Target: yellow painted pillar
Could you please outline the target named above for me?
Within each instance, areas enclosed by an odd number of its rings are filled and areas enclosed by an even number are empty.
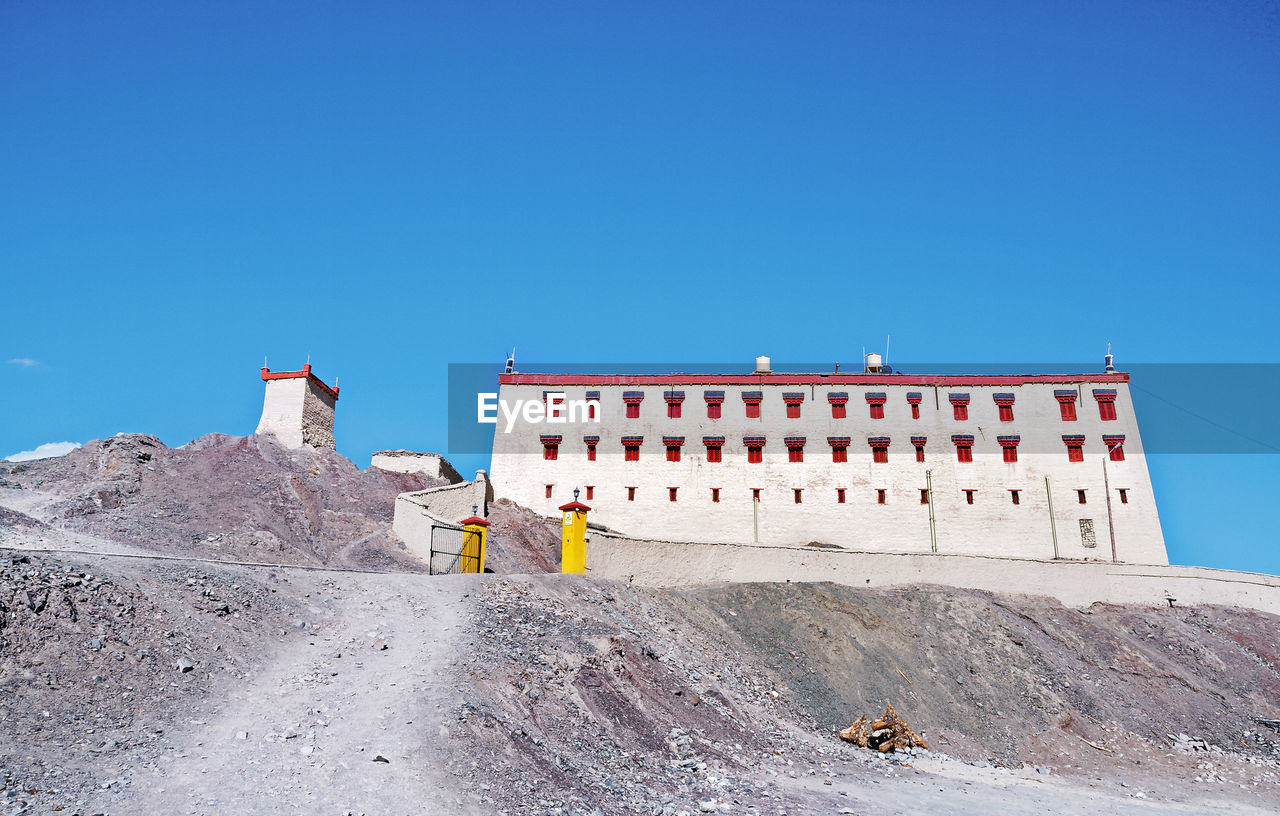
[[[473,516],[462,520],[464,535],[460,573],[484,573],[488,522],[478,516],[478,506],[473,504]]]
[[[574,488],[574,501],[564,505],[559,508],[562,513],[562,573],[584,574],[585,570],[586,550],[586,520],[589,507],[577,501],[579,490]]]

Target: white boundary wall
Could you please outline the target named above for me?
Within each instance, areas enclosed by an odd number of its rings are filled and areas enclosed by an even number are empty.
[[[452,483],[464,481],[450,462],[438,453],[414,452],[402,450],[373,452],[370,466],[386,471],[413,474],[420,474],[435,479],[442,479]]]
[[[1084,607],[1096,602],[1164,606],[1171,596],[1177,606],[1212,604],[1243,607],[1280,615],[1280,577],[1198,567],[1034,560],[963,555],[905,554],[828,550],[809,547],[744,544],[697,544],[629,539],[592,530],[587,550],[587,575],[659,587],[680,587],[722,582],[829,582],[860,587],[886,587],[912,585],[945,585],[1008,594],[1023,594],[1055,598],[1067,606]]]
[[[428,563],[430,559],[430,534],[432,523],[457,526],[460,521],[473,515],[473,505],[481,517],[487,516],[487,505],[492,496],[492,490],[485,471],[478,471],[475,480],[397,495],[395,503],[392,532],[404,542],[409,550]]]

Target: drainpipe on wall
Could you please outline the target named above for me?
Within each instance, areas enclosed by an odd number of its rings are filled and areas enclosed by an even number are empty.
[[[1113,562],[1118,562],[1116,540],[1113,522],[1112,503],[1109,485],[1108,467],[1107,462],[1110,456],[1109,450],[1103,456],[1104,489],[1106,493],[1106,498],[1107,516]]]
[[[753,497],[753,539],[755,543],[759,543],[758,518],[758,513],[759,497]]]
[[[1059,548],[1055,517],[1051,490],[1050,477],[1046,475],[1045,479],[1046,493],[1048,501],[1049,514],[1051,527],[1054,555],[1054,559],[1059,559]]]
[[[928,468],[926,471],[926,491],[928,500],[931,546],[931,552],[937,553],[936,525],[931,475],[932,471]]]

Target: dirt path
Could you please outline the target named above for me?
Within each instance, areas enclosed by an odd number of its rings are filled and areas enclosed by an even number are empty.
[[[189,727],[146,767],[136,770],[127,790],[88,804],[109,813],[223,814],[234,813],[300,813],[315,807],[326,813],[480,813],[459,790],[444,761],[451,709],[456,710],[459,692],[452,668],[465,627],[460,609],[469,591],[468,579],[343,575],[340,583],[331,577],[293,574],[287,580],[311,601],[310,617],[282,636],[279,656],[248,683],[196,704]]]

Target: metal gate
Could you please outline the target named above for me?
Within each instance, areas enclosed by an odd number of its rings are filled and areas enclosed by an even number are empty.
[[[434,575],[469,573],[478,573],[480,563],[479,536],[460,527],[432,523],[431,528],[429,574]]]

